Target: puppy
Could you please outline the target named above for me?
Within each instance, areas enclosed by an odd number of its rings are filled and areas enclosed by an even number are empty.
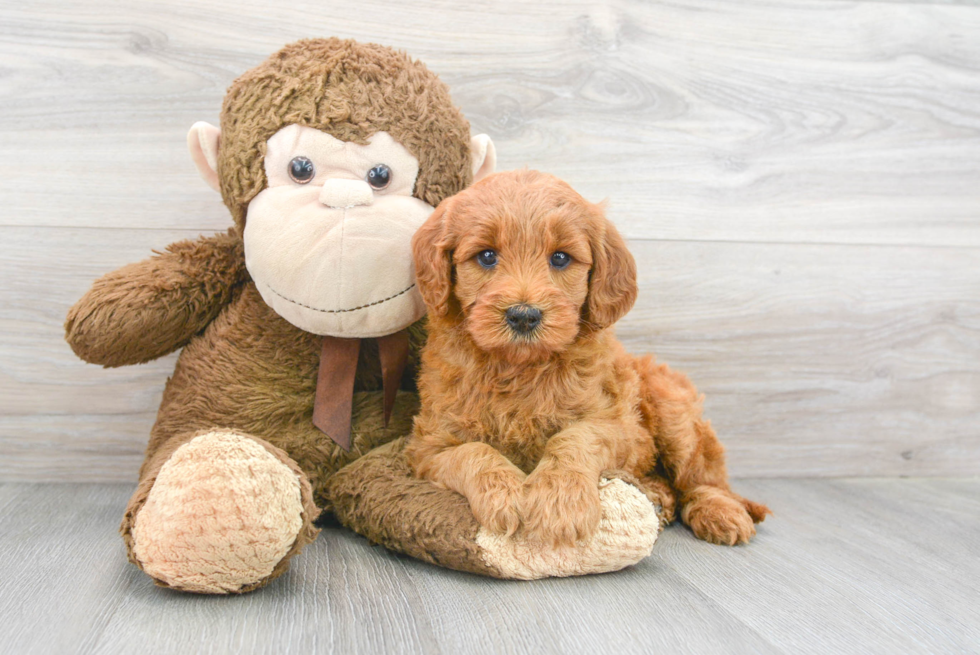
[[[630,356],[613,335],[612,325],[632,307],[637,295],[635,263],[624,242],[599,206],[589,203],[564,182],[536,171],[524,170],[495,174],[441,203],[412,239],[417,283],[428,310],[428,340],[423,352],[419,388],[422,405],[406,450],[415,474],[466,496],[477,520],[490,530],[511,534],[521,528],[530,538],[559,547],[591,536],[602,517],[598,483],[605,470],[622,470],[632,474],[669,522],[679,502],[681,518],[700,539],[728,546],[749,541],[769,508],[738,496],[729,487],[722,448],[709,423],[701,418],[701,396],[686,377],[647,357]]]

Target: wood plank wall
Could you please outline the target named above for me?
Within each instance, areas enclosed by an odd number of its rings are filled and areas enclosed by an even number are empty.
[[[639,263],[642,292],[637,306],[620,325],[620,335],[634,351],[649,351],[689,373],[707,395],[707,409],[730,452],[730,468],[735,476],[972,475],[980,473],[980,10],[976,3],[760,0],[456,2],[307,2],[91,0],[69,3],[39,0],[0,5],[0,480],[133,480],[173,356],[142,366],[107,371],[78,361],[61,339],[64,314],[94,278],[176,240],[227,228],[230,220],[219,199],[198,179],[184,147],[186,130],[196,119],[216,122],[222,95],[231,80],[285,43],[305,36],[344,36],[402,47],[441,74],[474,127],[495,139],[502,169],[529,166],[561,175],[590,199],[609,198],[609,214],[627,235]]]

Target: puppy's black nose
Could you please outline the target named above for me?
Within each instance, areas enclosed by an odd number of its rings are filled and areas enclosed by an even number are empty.
[[[513,306],[507,309],[505,313],[506,321],[513,331],[519,334],[524,335],[531,333],[537,328],[541,321],[542,314],[539,309],[526,305],[522,304]]]

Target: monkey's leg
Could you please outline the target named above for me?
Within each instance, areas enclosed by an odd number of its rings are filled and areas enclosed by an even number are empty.
[[[741,497],[730,489],[723,449],[709,422],[702,418],[702,398],[688,378],[664,365],[656,365],[650,357],[635,360],[643,381],[643,399],[641,407],[645,422],[654,437],[660,459],[666,470],[671,484],[677,491],[681,507],[681,517],[698,538],[717,544],[730,545],[748,542],[755,533],[754,523],[761,522],[770,511],[767,507]]]
[[[172,438],[157,448],[143,467],[140,483],[129,503],[120,528],[130,559],[160,585],[188,592],[223,594],[246,592],[258,588],[287,570],[289,559],[315,538],[318,531],[313,525],[318,513],[307,476],[285,452],[256,437],[226,429],[217,428]]]

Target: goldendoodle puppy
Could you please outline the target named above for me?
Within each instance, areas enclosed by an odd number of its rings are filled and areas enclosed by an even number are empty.
[[[531,537],[558,546],[591,536],[601,517],[598,481],[605,470],[623,470],[633,475],[670,521],[679,502],[681,518],[701,540],[730,545],[750,540],[769,508],[743,498],[729,489],[723,449],[701,411],[702,398],[687,377],[648,357],[634,357],[616,340],[611,326],[631,308],[637,296],[635,263],[619,233],[596,204],[589,203],[564,182],[536,171],[522,170],[495,174],[441,203],[413,239],[417,283],[428,308],[428,341],[423,353],[419,385],[422,407],[406,451],[417,475],[465,495],[477,519],[490,530],[511,533],[521,528]]]

